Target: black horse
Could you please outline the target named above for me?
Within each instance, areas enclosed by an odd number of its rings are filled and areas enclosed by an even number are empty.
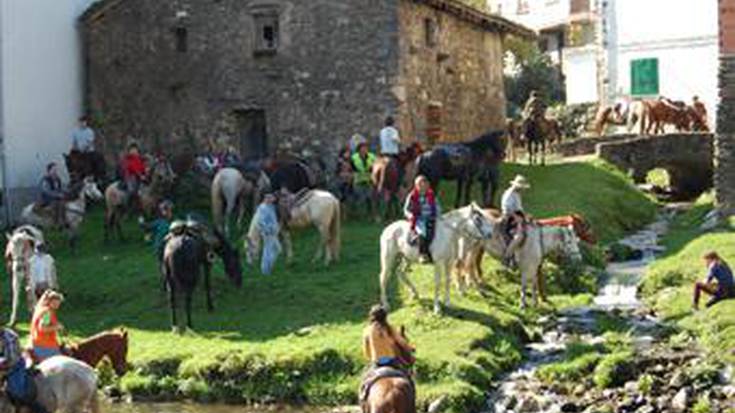
[[[426,177],[433,188],[436,188],[442,179],[457,181],[457,187],[455,203],[456,208],[460,207],[464,197],[464,205],[470,204],[471,191],[474,180],[478,177],[483,186],[483,204],[486,208],[492,205],[499,182],[499,164],[505,158],[504,131],[500,130],[489,132],[469,142],[442,144],[423,154],[417,160],[417,173]]]
[[[169,292],[172,328],[176,332],[178,328],[176,313],[176,296],[183,293],[185,302],[186,318],[186,327],[192,329],[191,314],[191,307],[192,295],[203,269],[205,286],[207,308],[210,313],[214,309],[211,296],[210,280],[212,261],[211,257],[213,253],[217,255],[222,259],[226,273],[233,284],[239,289],[242,284],[242,266],[238,252],[221,233],[215,230],[210,232],[207,228],[198,228],[194,229],[188,228],[170,234],[165,246],[161,271]]]
[[[70,181],[77,182],[82,180],[88,176],[93,176],[95,180],[98,184],[105,182],[107,170],[107,166],[104,157],[101,153],[95,151],[91,152],[81,152],[73,149],[69,154],[64,155],[66,166],[70,176]]]
[[[299,159],[288,159],[286,160],[276,161],[268,174],[270,181],[269,191],[278,191],[284,188],[292,193],[296,193],[304,189],[312,189],[326,186],[325,166],[319,161],[311,161]]]

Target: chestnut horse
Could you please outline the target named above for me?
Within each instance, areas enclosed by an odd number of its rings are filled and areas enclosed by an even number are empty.
[[[384,203],[384,209],[386,216],[390,215],[391,206],[395,208],[397,215],[400,211],[400,203],[405,197],[411,189],[415,175],[416,160],[422,152],[420,143],[414,143],[399,153],[397,162],[391,162],[389,158],[381,157],[377,159],[372,169],[371,178],[374,189],[375,188],[379,201]]]
[[[410,372],[405,372],[397,375],[400,371],[393,369],[393,372],[382,375],[378,372],[376,379],[373,375],[373,380],[366,390],[367,394],[364,399],[362,385],[360,390],[361,396],[362,411],[365,413],[416,413],[416,395],[415,386],[409,378]],[[413,355],[394,343],[399,359],[403,360],[409,369],[409,371],[414,361]],[[407,341],[404,327],[401,327],[399,333]],[[366,375],[369,377],[370,373]]]
[[[122,328],[103,332],[77,343],[72,344],[66,347],[66,351],[71,357],[84,362],[93,368],[97,366],[103,358],[107,357],[110,361],[115,372],[119,376],[124,375],[127,369],[128,333],[126,329]]]

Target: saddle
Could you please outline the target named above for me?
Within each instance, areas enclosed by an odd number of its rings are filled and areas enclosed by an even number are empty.
[[[369,369],[365,374],[361,383],[359,394],[359,399],[364,411],[365,403],[367,402],[372,386],[382,379],[391,378],[402,378],[407,380],[411,384],[411,388],[415,395],[415,384],[412,377],[405,371],[394,367],[389,367],[374,367]]]

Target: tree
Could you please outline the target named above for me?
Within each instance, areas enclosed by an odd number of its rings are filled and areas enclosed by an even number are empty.
[[[532,90],[537,90],[550,105],[563,102],[565,98],[565,89],[561,73],[552,63],[549,57],[540,50],[535,42],[525,40],[512,37],[508,37],[505,41],[506,53],[510,55],[513,67],[507,69],[505,79],[505,90],[508,103],[508,116],[517,117],[521,111]]]
[[[488,11],[488,4],[486,0],[461,0],[462,2],[475,8],[482,11]]]

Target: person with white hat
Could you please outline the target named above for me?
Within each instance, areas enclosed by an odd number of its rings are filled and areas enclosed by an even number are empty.
[[[505,191],[502,197],[501,204],[503,219],[506,228],[507,244],[504,255],[504,261],[509,264],[516,249],[522,240],[523,236],[523,231],[521,227],[525,221],[526,217],[522,203],[521,192],[531,187],[528,181],[523,175],[517,175],[510,183],[510,187]]]

